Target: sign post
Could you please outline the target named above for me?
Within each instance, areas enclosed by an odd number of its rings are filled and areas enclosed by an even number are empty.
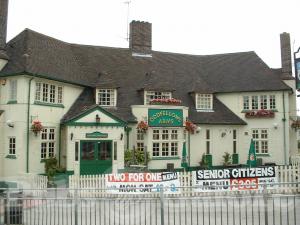
[[[300,46],[296,52],[294,52],[294,61],[295,69],[296,85],[296,90],[300,90],[300,58],[296,58],[296,54],[300,52]]]

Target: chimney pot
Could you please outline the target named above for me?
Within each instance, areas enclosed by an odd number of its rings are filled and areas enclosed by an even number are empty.
[[[7,24],[8,6],[8,0],[0,0],[0,59],[4,59],[7,60],[8,58],[7,54],[5,50],[6,45],[7,29]]]

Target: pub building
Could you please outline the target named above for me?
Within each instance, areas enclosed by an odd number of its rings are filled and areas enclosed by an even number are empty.
[[[56,156],[61,167],[65,167],[69,174],[91,174],[116,173],[124,170],[124,153],[128,148],[147,152],[151,159],[148,164],[148,169],[155,171],[169,169],[182,169],[181,163],[185,157],[188,168],[198,167],[203,157],[210,166],[222,165],[225,152],[231,153],[234,164],[246,164],[251,139],[255,141],[256,154],[259,164],[274,163],[280,165],[289,163],[289,158],[297,153],[296,130],[291,127],[296,114],[295,80],[292,75],[290,40],[289,34],[285,33],[280,34],[282,68],[276,69],[270,68],[254,51],[211,55],[194,55],[154,51],[152,47],[152,24],[147,22],[131,21],[129,48],[119,48],[72,44],[26,29],[8,42],[6,41],[7,9],[8,0],[2,0],[0,7],[0,161],[0,176],[12,176],[22,173],[43,174],[45,159]]]

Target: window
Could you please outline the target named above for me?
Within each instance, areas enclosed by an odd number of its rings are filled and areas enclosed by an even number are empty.
[[[256,96],[243,96],[243,110],[260,110],[258,109],[266,110],[270,109],[272,110],[276,109],[276,99],[275,95],[262,95],[258,96],[258,95]],[[251,106],[250,104],[251,101]]]
[[[249,96],[243,96],[243,109],[245,110],[249,110]]]
[[[252,137],[254,141],[256,152],[256,153],[267,154],[268,152],[268,130],[266,129],[253,129],[252,132]]]
[[[150,104],[150,101],[154,99],[170,99],[172,96],[171,92],[162,92],[150,91],[146,91],[145,96],[145,104]]]
[[[142,151],[144,151],[144,132],[140,131],[142,130],[137,130],[137,150]]]
[[[54,157],[55,153],[55,129],[53,128],[44,128],[41,133],[41,159],[45,159],[47,158]],[[76,149],[76,146],[75,147]]]
[[[172,129],[155,129],[157,130],[153,130],[153,135],[152,152],[152,156],[170,157],[178,156],[178,130]]]
[[[63,100],[63,88],[60,86],[55,85],[46,83],[36,82],[35,97],[35,101],[45,102],[46,103],[61,104],[63,103],[62,98]]]
[[[98,104],[102,106],[116,106],[116,93],[115,95],[116,90],[114,89],[99,89],[98,92]]]
[[[198,110],[209,111],[213,110],[213,95],[211,94],[196,94],[196,109]]]
[[[9,99],[11,101],[16,101],[17,99],[17,80],[11,80],[10,83]]]
[[[208,128],[206,131],[206,154],[210,154],[210,131]]]
[[[16,153],[16,138],[14,137],[10,137],[9,140],[9,155],[15,155]]]
[[[276,104],[275,95],[270,95],[269,98],[270,105],[270,109],[276,109]]]
[[[236,154],[237,152],[237,131],[235,130],[233,130],[233,153]]]
[[[117,142],[114,142],[114,160],[117,160]]]
[[[258,96],[252,96],[252,108],[253,110],[257,110],[258,108]]]

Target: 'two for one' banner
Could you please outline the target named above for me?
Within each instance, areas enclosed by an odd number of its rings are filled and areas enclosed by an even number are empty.
[[[162,173],[132,173],[110,174],[106,175],[106,187],[108,193],[121,194],[142,194],[154,192],[159,192],[161,188],[164,188],[164,193],[170,194],[175,193],[180,193],[180,189],[178,188],[180,185],[179,177],[179,173],[175,172],[166,172]]]

